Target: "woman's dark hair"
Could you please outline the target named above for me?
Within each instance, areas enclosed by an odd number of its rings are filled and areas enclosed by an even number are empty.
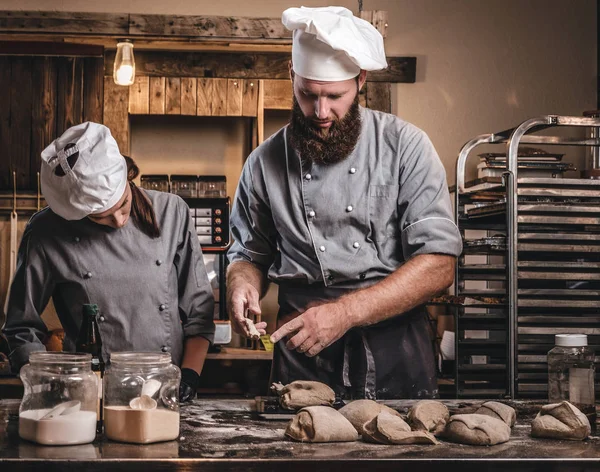
[[[137,187],[133,181],[139,174],[139,169],[134,160],[128,156],[124,156],[127,166],[127,178],[131,189],[132,195],[131,216],[135,225],[144,233],[152,238],[156,238],[160,236],[161,232],[157,222],[155,213],[152,204],[146,195]]]

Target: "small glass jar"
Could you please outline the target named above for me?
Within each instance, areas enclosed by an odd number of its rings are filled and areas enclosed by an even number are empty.
[[[548,354],[548,398],[550,403],[556,403],[567,400],[588,416],[593,434],[596,429],[595,391],[594,382],[595,377],[594,352],[588,345],[586,334],[560,334],[555,336],[555,347]]]
[[[95,439],[96,432],[98,392],[99,383],[98,378],[91,369],[91,354],[85,353],[31,352],[28,364],[22,367],[20,374],[24,387],[24,395],[19,410],[19,434],[21,438],[45,445],[72,445],[90,443]]]
[[[171,362],[170,353],[140,352],[113,352],[110,357],[110,362],[106,370],[103,383],[104,393],[104,432],[108,439],[125,442],[143,444],[173,440],[179,436],[179,406],[178,393],[181,376],[180,369]]]

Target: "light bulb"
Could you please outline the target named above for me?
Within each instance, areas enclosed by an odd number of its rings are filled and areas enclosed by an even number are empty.
[[[135,64],[133,52],[133,44],[127,40],[118,42],[114,65],[113,78],[114,82],[118,85],[128,86],[134,84],[135,74]]]

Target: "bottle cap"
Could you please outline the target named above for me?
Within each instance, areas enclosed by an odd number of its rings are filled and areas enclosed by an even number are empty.
[[[87,316],[95,316],[97,315],[99,311],[98,306],[97,304],[84,304],[83,307],[83,314]]]
[[[555,343],[557,346],[572,347],[580,347],[588,345],[587,339],[587,335],[583,334],[559,334],[555,336]]]

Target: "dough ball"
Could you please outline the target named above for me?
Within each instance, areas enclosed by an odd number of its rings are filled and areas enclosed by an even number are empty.
[[[306,442],[343,442],[354,441],[358,439],[358,435],[355,429],[349,421],[335,409],[325,406],[312,406],[301,409],[291,421],[288,425],[285,431],[285,435],[297,441]]]
[[[279,392],[280,396],[280,405],[284,408],[290,410],[297,410],[301,408],[312,406],[325,405],[331,406],[335,401],[335,393],[328,385],[315,381],[295,381],[283,387]]]
[[[363,439],[368,442],[375,442],[385,444],[438,444],[437,440],[431,433],[422,431],[411,431],[410,427],[403,419],[384,410],[375,417],[364,425],[363,430],[364,430]]]
[[[401,415],[395,410],[373,400],[365,399],[356,400],[349,403],[338,411],[349,420],[356,429],[359,434],[363,435],[363,426],[377,416],[380,412],[385,411],[401,419]]]
[[[451,441],[464,444],[488,446],[503,443],[509,440],[511,431],[509,426],[503,421],[487,415],[479,414],[459,414],[451,417],[444,431],[444,437]]]
[[[585,440],[591,433],[591,427],[587,416],[569,402],[565,401],[560,403],[544,405],[532,423],[531,428],[531,436],[539,438],[545,438],[575,440]]]
[[[443,403],[433,400],[425,400],[417,402],[409,411],[407,418],[413,430],[420,431],[427,431],[437,435],[443,432],[450,416],[448,409]]]
[[[516,421],[516,414],[515,410],[511,407],[505,404],[499,402],[493,401],[489,401],[481,405],[475,412],[477,414],[481,414],[490,416],[494,418],[499,419],[505,422],[508,426],[513,427]]]

